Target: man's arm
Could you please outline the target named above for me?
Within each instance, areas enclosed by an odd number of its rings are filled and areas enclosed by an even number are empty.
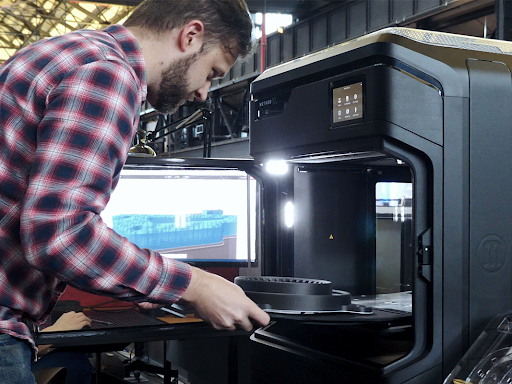
[[[120,299],[135,301],[146,300],[159,303],[171,303],[179,299],[188,285],[191,271],[188,265],[165,259],[153,251],[140,248],[117,234],[102,221],[100,215],[108,201],[118,175],[128,154],[135,132],[134,126],[140,104],[138,84],[130,68],[122,63],[99,60],[76,68],[65,75],[47,96],[45,112],[37,131],[37,147],[23,203],[20,232],[24,254],[28,263],[45,274],[79,289]]]
[[[228,329],[233,330],[238,327],[249,331],[253,329],[253,325],[251,319],[263,327],[268,324],[270,320],[269,315],[258,307],[253,301],[248,298],[240,287],[219,276],[206,272],[197,268],[193,268],[191,281],[182,298],[185,301],[192,305],[201,317],[209,322],[217,329]]]

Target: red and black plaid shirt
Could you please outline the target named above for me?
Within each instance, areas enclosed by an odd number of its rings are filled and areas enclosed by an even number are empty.
[[[143,300],[159,303],[170,303],[180,298],[190,281],[190,266],[161,257],[157,252],[140,249],[108,228],[102,221],[99,215],[106,205],[117,182],[137,127],[141,106],[147,91],[145,65],[140,48],[133,36],[124,26],[116,25],[101,31],[79,31],[37,42],[19,51],[0,67],[0,332],[31,341],[30,331],[21,320],[26,318],[38,322],[48,315],[67,284],[83,290],[120,299]]]

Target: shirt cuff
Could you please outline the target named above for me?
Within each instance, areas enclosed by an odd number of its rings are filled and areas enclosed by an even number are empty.
[[[148,301],[155,302],[162,304],[168,304],[173,303],[179,300],[185,292],[190,282],[192,274],[192,267],[186,263],[162,256],[158,254],[155,257],[160,259],[162,263],[158,266],[161,272],[159,281],[153,290],[147,297]]]

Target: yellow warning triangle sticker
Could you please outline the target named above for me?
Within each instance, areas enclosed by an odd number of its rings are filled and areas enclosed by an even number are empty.
[[[333,236],[332,233],[329,237],[330,240],[333,240]]]

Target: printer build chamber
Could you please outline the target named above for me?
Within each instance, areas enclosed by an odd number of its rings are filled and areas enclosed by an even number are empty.
[[[317,382],[356,383],[442,383],[491,318],[512,308],[512,274],[510,256],[512,245],[512,93],[510,43],[393,27],[267,70],[251,84],[251,151],[256,163],[278,160],[287,161],[289,173],[262,182],[261,275],[330,280],[335,289],[350,292],[354,300],[373,307],[373,314],[272,314],[272,324],[252,334],[252,383]],[[293,203],[294,226],[284,225],[282,212],[286,203]],[[408,192],[388,195],[391,189]]]

